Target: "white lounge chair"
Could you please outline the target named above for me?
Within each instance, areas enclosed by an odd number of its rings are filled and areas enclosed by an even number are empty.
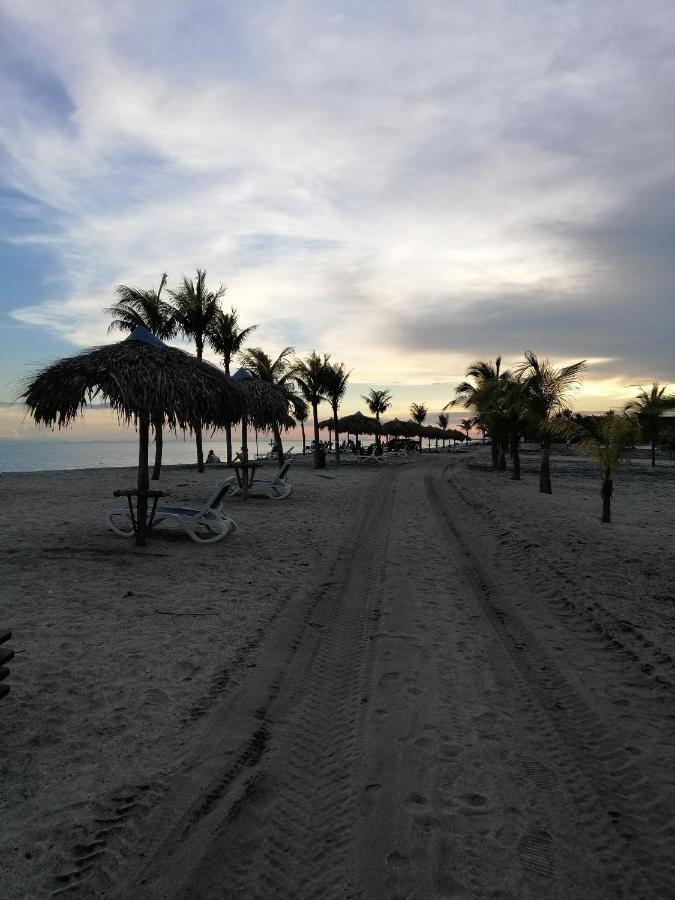
[[[180,525],[194,542],[201,544],[218,542],[236,529],[236,523],[220,508],[228,489],[228,482],[220,484],[202,509],[183,507],[160,506],[156,510],[152,522],[153,526],[167,520]],[[108,524],[116,534],[127,537],[133,536],[135,531],[130,512],[126,509],[112,511],[108,517]]]
[[[286,477],[292,461],[288,458],[274,478],[270,480],[255,479],[252,485],[248,490],[248,497],[263,497],[275,500],[281,500],[287,498],[293,491],[293,487]],[[236,476],[232,476],[223,483],[229,497],[241,496],[242,490],[237,481]]]

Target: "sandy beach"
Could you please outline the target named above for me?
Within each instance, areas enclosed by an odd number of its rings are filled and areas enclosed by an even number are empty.
[[[106,529],[105,513],[117,505],[111,491],[134,484],[133,470],[116,469],[1,475],[3,532],[1,625],[12,629],[11,694],[0,702],[0,849],[4,897],[237,898],[625,898],[675,896],[675,775],[675,551],[675,467],[662,461],[654,471],[641,461],[616,475],[612,525],[600,524],[599,472],[577,456],[553,456],[553,496],[538,494],[537,454],[523,454],[523,482],[492,471],[485,447],[465,453],[424,455],[411,464],[315,470],[304,459],[291,466],[294,494],[284,502],[231,500],[227,506],[239,529],[220,544],[197,547],[178,529],[161,526],[143,550]],[[164,470],[160,484],[178,506],[203,503],[224,471]]]

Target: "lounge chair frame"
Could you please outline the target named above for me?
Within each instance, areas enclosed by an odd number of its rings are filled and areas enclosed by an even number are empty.
[[[221,506],[228,489],[227,482],[219,485],[201,510],[189,507],[158,506],[154,512],[152,527],[164,521],[173,522],[181,526],[188,535],[195,543],[202,544],[214,543],[221,540],[236,529],[236,522],[222,510]],[[126,509],[117,509],[108,514],[107,523],[114,533],[124,537],[132,537],[136,531],[132,512]],[[200,528],[205,529],[208,536],[204,536]]]
[[[288,458],[275,477],[270,480],[256,479],[248,490],[248,497],[261,497],[274,500],[284,500],[293,493],[293,486],[286,478],[292,460]],[[242,495],[242,490],[237,481],[236,476],[231,476],[223,484],[227,489],[227,497],[238,497]]]

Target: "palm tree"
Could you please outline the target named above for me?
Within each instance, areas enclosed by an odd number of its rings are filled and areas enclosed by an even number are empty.
[[[655,381],[648,393],[642,386],[637,397],[627,403],[625,407],[626,412],[635,413],[646,437],[651,446],[651,465],[655,467],[656,459],[656,449],[662,424],[661,418],[665,412],[675,408],[675,396],[666,394],[668,385],[661,386]]]
[[[602,512],[601,521],[608,524],[611,520],[611,500],[613,492],[613,473],[620,464],[629,460],[629,451],[640,440],[640,428],[635,418],[626,414],[618,415],[610,412],[602,417],[591,416],[572,421],[561,419],[551,424],[554,433],[579,442],[577,448],[580,453],[588,456],[601,467],[603,476],[601,490],[602,502]]]
[[[479,360],[471,364],[466,371],[467,380],[459,384],[455,391],[456,396],[443,409],[461,404],[464,408],[473,410],[479,422],[489,433],[491,440],[491,450],[493,466],[501,470],[506,469],[506,460],[505,453],[509,430],[504,414],[502,395],[505,387],[513,378],[509,370],[501,371],[501,357],[497,357],[494,363],[489,361]]]
[[[445,446],[445,442],[446,438],[445,433],[447,430],[449,422],[449,416],[444,413],[439,413],[437,420],[438,425],[443,432],[443,449]]]
[[[410,405],[410,413],[413,420],[421,427],[428,414],[428,409],[427,405],[414,403]]]
[[[391,407],[392,403],[392,397],[388,390],[382,390],[370,389],[368,395],[362,395],[362,399],[364,399],[370,412],[374,415],[379,424],[381,414]],[[379,432],[376,435],[376,442],[379,448],[381,441]]]
[[[314,468],[323,468],[325,464],[320,453],[318,419],[318,406],[321,401],[327,398],[328,389],[327,378],[329,356],[324,355],[323,359],[313,350],[304,361],[297,361],[293,369],[293,376],[300,388],[303,398],[312,405],[314,433]]]
[[[240,353],[240,358],[243,364],[255,378],[274,385],[282,390],[294,410],[295,415],[298,419],[303,409],[302,399],[296,393],[292,372],[292,357],[294,353],[294,347],[285,347],[274,361],[262,348],[251,348]],[[273,424],[272,429],[277,454],[279,469],[283,466],[285,460],[281,437],[280,424]]]
[[[462,427],[466,433],[466,440],[468,444],[469,438],[469,434],[470,430],[474,425],[474,419],[464,419],[460,421],[461,428]]]
[[[508,381],[501,382],[498,386],[499,390],[498,402],[501,409],[501,415],[508,430],[510,455],[511,459],[511,480],[520,480],[521,474],[519,447],[521,438],[527,427],[530,397],[527,383],[515,376]]]
[[[184,336],[194,338],[198,360],[202,359],[206,339],[213,327],[219,307],[219,302],[227,289],[221,284],[216,292],[208,291],[206,285],[206,271],[198,269],[195,281],[184,276],[181,288],[177,291],[170,291],[173,302],[173,313],[177,328]],[[198,471],[204,473],[204,468],[201,427],[197,427],[195,431],[197,451]]]
[[[416,423],[421,427],[428,414],[428,409],[427,405],[414,403],[409,407],[411,416]],[[420,441],[419,448],[422,449],[422,439],[420,435]]]
[[[112,316],[113,320],[108,328],[108,332],[115,330],[132,332],[137,326],[142,326],[157,337],[163,340],[171,339],[177,333],[172,307],[161,299],[161,293],[167,282],[168,275],[163,272],[158,290],[145,290],[120,284],[114,289],[118,300],[112,307],[107,308],[103,311]],[[152,480],[156,480],[160,478],[163,449],[162,418],[156,418],[152,423],[155,439],[155,457]]]
[[[542,443],[539,483],[540,492],[551,494],[550,451],[553,434],[550,427],[552,417],[565,411],[570,392],[579,385],[580,377],[586,365],[585,360],[557,369],[553,367],[547,359],[540,361],[532,351],[526,351],[525,362],[515,369],[515,374],[524,379],[528,394],[529,414],[531,420],[538,429]]]
[[[294,416],[296,420],[300,425],[302,437],[302,452],[304,457],[306,449],[306,444],[305,423],[309,416],[309,407],[306,401],[302,397],[298,397],[294,404]]]
[[[207,332],[207,340],[214,351],[222,357],[225,372],[229,377],[232,359],[241,351],[243,345],[252,332],[259,326],[255,324],[241,330],[238,325],[238,314],[233,306],[230,312],[226,312],[221,309],[217,310],[213,321]],[[232,460],[231,428],[229,425],[226,429],[226,459],[229,464]]]
[[[336,461],[339,465],[340,459],[340,452],[338,426],[338,409],[346,391],[348,379],[350,374],[345,368],[344,363],[334,364],[329,364],[326,356],[327,367],[326,372],[326,397],[330,403],[332,408],[334,424],[335,455]]]

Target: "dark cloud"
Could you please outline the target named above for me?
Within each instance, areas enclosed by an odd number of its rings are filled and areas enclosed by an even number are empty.
[[[450,351],[480,356],[516,356],[530,348],[543,355],[561,358],[610,357],[616,361],[603,367],[608,371],[630,373],[638,377],[675,380],[675,178],[668,178],[642,190],[594,224],[564,223],[539,223],[538,228],[547,231],[566,246],[566,252],[589,272],[584,287],[571,289],[544,284],[539,288],[520,290],[505,286],[466,304],[455,293],[411,300],[409,310],[389,322],[390,337],[406,349]]]

